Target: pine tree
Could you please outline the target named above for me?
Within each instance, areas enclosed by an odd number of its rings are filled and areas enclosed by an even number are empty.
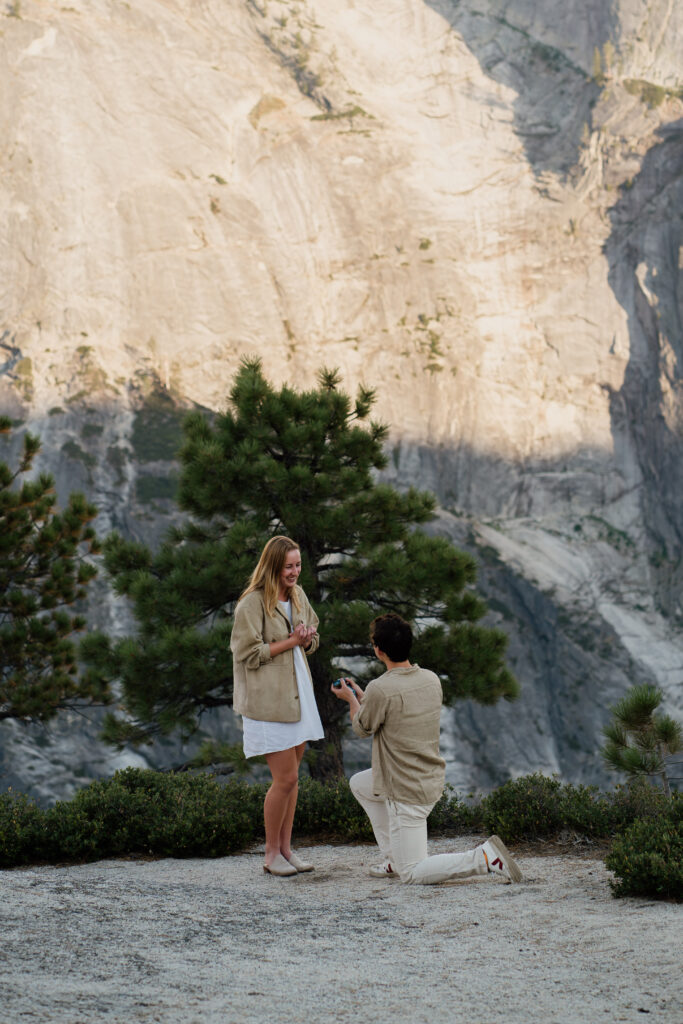
[[[106,691],[98,680],[78,675],[77,650],[71,635],[85,627],[85,617],[73,613],[69,607],[83,598],[97,568],[83,556],[98,552],[98,543],[91,523],[98,511],[79,494],[71,494],[63,512],[55,512],[54,479],[43,473],[35,479],[18,481],[30,471],[41,444],[38,437],[26,433],[18,468],[13,472],[9,465],[0,461],[0,719],[18,719],[24,721],[47,721],[61,709],[106,700]],[[0,416],[0,434],[10,433],[11,421]]]
[[[429,537],[416,528],[433,518],[434,496],[411,488],[402,494],[372,476],[387,465],[383,449],[389,429],[369,419],[375,393],[361,387],[354,401],[341,389],[338,373],[323,370],[313,391],[275,390],[264,377],[259,360],[244,361],[230,393],[230,408],[212,421],[197,411],[185,420],[179,502],[191,518],[169,535],[157,554],[113,534],[105,543],[105,563],[117,592],[131,599],[138,624],[138,635],[113,643],[100,634],[88,637],[82,648],[84,658],[109,681],[118,680],[127,717],[110,717],[104,734],[111,740],[141,742],[177,728],[191,733],[203,709],[231,703],[230,615],[268,537],[282,532],[299,543],[303,562],[300,581],[320,619],[320,646],[310,663],[317,700],[326,733],[311,760],[311,773],[322,778],[342,772],[341,741],[346,719],[345,706],[330,693],[331,682],[344,670],[361,681],[380,673],[369,643],[369,624],[375,615],[395,610],[415,625],[417,636],[412,657],[441,674],[447,702],[467,696],[486,704],[517,696],[518,686],[503,662],[505,634],[476,624],[487,608],[471,589],[476,572],[474,559],[443,538]]]
[[[667,797],[671,796],[667,771],[667,759],[683,749],[683,729],[670,715],[654,714],[664,698],[661,690],[648,684],[632,688],[612,710],[614,720],[602,731],[607,741],[602,751],[603,759],[610,768],[625,773],[631,778],[646,776],[658,776],[661,780],[664,792]]]

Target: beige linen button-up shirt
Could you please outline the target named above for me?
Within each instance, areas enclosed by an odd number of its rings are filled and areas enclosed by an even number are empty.
[[[372,736],[372,774],[374,795],[403,803],[428,804],[436,802],[442,793],[445,779],[445,761],[439,756],[440,714],[443,697],[440,680],[434,672],[413,665],[391,669],[367,686],[358,712],[352,722],[352,730],[360,737]]]

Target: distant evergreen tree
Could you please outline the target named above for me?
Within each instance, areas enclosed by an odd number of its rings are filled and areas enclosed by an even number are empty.
[[[62,709],[85,703],[105,702],[107,695],[100,679],[78,675],[77,650],[71,635],[85,627],[85,618],[68,610],[75,602],[83,598],[88,584],[96,574],[96,567],[82,556],[98,551],[98,543],[91,523],[98,511],[79,494],[71,494],[63,512],[55,512],[54,480],[46,473],[18,485],[18,478],[29,472],[40,447],[40,438],[26,433],[18,467],[13,472],[7,463],[0,462],[0,719],[47,721]],[[9,434],[12,421],[0,416],[0,433]]]
[[[671,797],[667,769],[667,759],[683,750],[683,731],[680,724],[670,716],[661,713],[655,714],[663,699],[662,691],[655,686],[644,684],[630,689],[618,704],[612,708],[613,721],[602,731],[607,741],[602,752],[605,763],[612,769],[625,773],[631,778],[646,776],[660,777],[665,795]]]
[[[368,420],[375,393],[361,387],[354,402],[340,388],[336,371],[321,371],[317,388],[300,393],[286,386],[276,391],[263,376],[260,360],[244,361],[230,394],[230,408],[212,422],[202,413],[192,412],[185,421],[179,503],[192,516],[185,525],[172,531],[157,554],[112,534],[104,543],[105,563],[118,593],[131,599],[138,624],[138,635],[114,642],[99,634],[88,636],[82,646],[83,657],[107,684],[117,680],[126,717],[110,716],[104,736],[115,742],[141,742],[179,727],[188,735],[203,710],[231,703],[232,669],[229,645],[232,612],[267,539],[275,533],[287,534],[300,544],[303,567],[300,581],[320,619],[320,648],[310,660],[315,692],[326,734],[310,761],[312,774],[320,779],[343,771],[341,745],[346,707],[330,694],[330,683],[344,670],[362,681],[382,672],[369,643],[369,622],[379,613],[395,610],[415,625],[417,636],[412,658],[441,674],[447,702],[466,697],[488,704],[518,695],[517,683],[502,662],[507,637],[500,631],[476,625],[487,608],[469,588],[475,580],[475,561],[443,538],[429,537],[415,528],[433,518],[434,497],[410,488],[404,494],[372,477],[387,464],[383,449],[389,428]]]

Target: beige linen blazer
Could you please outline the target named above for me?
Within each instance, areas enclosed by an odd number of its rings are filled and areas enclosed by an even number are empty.
[[[246,717],[264,721],[295,722],[300,721],[301,713],[294,662],[294,653],[291,648],[271,659],[269,643],[286,640],[292,629],[300,623],[317,628],[319,621],[302,589],[297,585],[296,589],[302,611],[298,613],[292,600],[292,626],[278,606],[271,617],[266,612],[262,590],[253,591],[241,599],[236,607],[230,645],[233,655],[233,710]],[[309,648],[303,652],[309,656],[318,648],[319,637],[316,631]]]

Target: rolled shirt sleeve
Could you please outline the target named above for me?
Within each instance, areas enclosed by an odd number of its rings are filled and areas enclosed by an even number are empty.
[[[318,649],[320,640],[319,634],[316,632],[311,639],[309,647],[303,649],[305,656],[311,656]]]
[[[263,640],[262,606],[260,602],[250,601],[246,598],[239,602],[235,611],[234,623],[231,638],[231,649],[236,660],[242,662],[250,669],[255,670],[261,665],[269,663],[272,659],[270,652],[270,645]]]
[[[364,738],[371,736],[379,729],[385,720],[387,701],[380,688],[374,686],[370,682],[363,697],[359,711],[351,722],[352,729],[357,736]]]

